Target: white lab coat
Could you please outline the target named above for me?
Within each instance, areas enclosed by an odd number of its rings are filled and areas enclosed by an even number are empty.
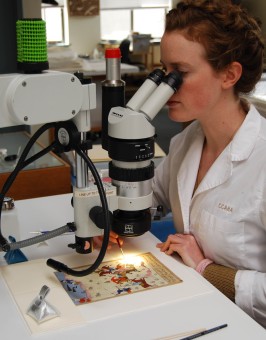
[[[194,122],[183,131],[172,139],[168,155],[162,163],[156,168],[153,186],[154,192],[154,206],[161,205],[172,211],[174,223],[178,232],[192,233],[195,237],[205,256],[218,264],[238,269],[235,280],[236,297],[235,303],[266,328],[266,121],[257,111],[253,105],[231,142],[220,155],[211,167],[193,195],[193,191],[197,175],[204,138],[203,132],[198,122]]]

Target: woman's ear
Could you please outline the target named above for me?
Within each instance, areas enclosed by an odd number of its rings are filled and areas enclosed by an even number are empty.
[[[227,66],[227,67],[224,71],[223,88],[226,89],[228,89],[234,86],[240,78],[242,74],[242,65],[238,62],[232,62],[232,63]]]

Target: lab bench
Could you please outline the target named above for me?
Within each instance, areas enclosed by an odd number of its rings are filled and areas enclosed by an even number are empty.
[[[110,339],[123,340],[157,340],[164,337],[201,328],[211,328],[227,323],[228,327],[213,333],[208,334],[205,338],[219,340],[238,339],[245,340],[266,338],[266,331],[258,324],[194,270],[184,265],[178,256],[169,256],[161,252],[156,246],[158,239],[148,231],[142,236],[124,239],[123,249],[126,254],[140,254],[149,252],[181,279],[181,283],[112,298],[92,303],[87,303],[80,306],[75,306],[55,278],[53,270],[46,265],[46,257],[52,257],[65,263],[71,268],[93,263],[98,255],[98,249],[87,255],[78,254],[66,246],[72,241],[73,235],[62,236],[22,249],[29,261],[12,265],[0,267],[0,305],[1,333],[4,338],[18,338],[22,340],[27,340],[37,337],[43,340],[55,338],[59,340],[67,340],[87,338],[101,340]],[[73,220],[73,210],[71,206],[71,194],[60,195],[17,201],[14,210],[3,212],[2,231],[4,235],[12,234],[18,240],[28,238],[32,230],[51,230]],[[33,295],[37,294],[43,284],[48,285],[51,289],[50,301],[61,313],[59,317],[37,325],[26,314],[26,305],[30,302]],[[121,256],[119,247],[114,245],[106,254],[105,261]],[[14,289],[14,285],[18,287],[17,295]]]

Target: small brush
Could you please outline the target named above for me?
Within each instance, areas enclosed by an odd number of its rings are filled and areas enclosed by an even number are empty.
[[[125,258],[125,256],[120,242],[119,238],[115,239],[117,240],[117,243],[119,247],[123,257]]]

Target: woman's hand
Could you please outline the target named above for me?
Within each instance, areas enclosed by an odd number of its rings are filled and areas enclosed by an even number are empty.
[[[107,248],[108,250],[111,249],[111,245],[114,243],[117,244],[118,235],[112,231],[110,231],[109,239],[109,243]],[[93,238],[94,244],[96,248],[100,248],[102,246],[103,236],[97,236]],[[119,238],[120,244],[123,245],[123,240]]]
[[[180,255],[184,263],[195,270],[198,264],[205,258],[195,239],[193,235],[189,234],[176,234],[174,235],[169,235],[167,239],[164,243],[159,243],[155,246],[168,255],[170,255],[176,252]]]

